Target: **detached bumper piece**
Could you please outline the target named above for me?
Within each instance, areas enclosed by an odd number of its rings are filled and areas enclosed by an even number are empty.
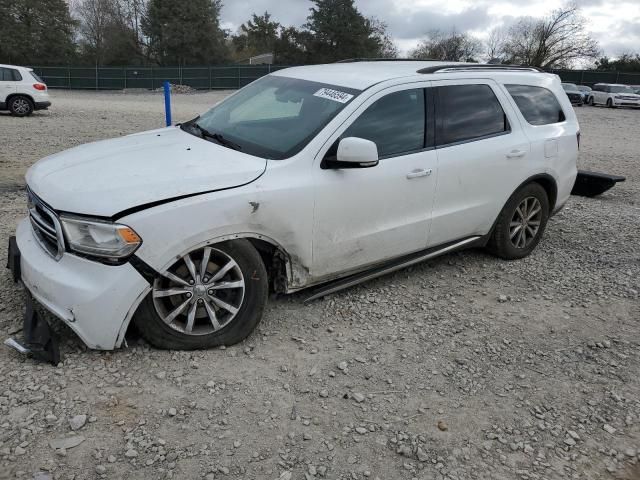
[[[579,170],[577,176],[571,195],[583,196],[588,197],[593,197],[601,194],[610,189],[619,182],[623,182],[627,179],[622,176]]]
[[[26,301],[26,308],[23,326],[24,344],[12,338],[5,340],[4,344],[23,354],[27,354],[38,360],[51,363],[57,365],[60,361],[60,354],[57,339],[48,322],[37,313],[34,307],[34,303],[30,293],[26,291],[27,296]],[[8,259],[7,266],[10,270],[13,278],[16,283],[21,279],[20,262],[20,252],[17,245],[15,237],[10,237],[8,249]]]

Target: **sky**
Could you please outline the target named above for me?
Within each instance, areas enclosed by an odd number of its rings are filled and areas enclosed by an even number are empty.
[[[401,54],[405,55],[414,48],[428,31],[435,29],[467,32],[484,39],[493,27],[507,27],[523,16],[541,17],[563,3],[558,0],[355,0],[356,6],[365,16],[373,16],[385,22],[391,35]],[[623,53],[640,51],[640,0],[576,0],[587,22],[589,31],[598,42],[605,55],[615,57]],[[222,25],[233,32],[255,12],[259,14],[267,11],[281,24],[299,26],[305,23],[312,2],[305,0],[226,0],[222,12]]]

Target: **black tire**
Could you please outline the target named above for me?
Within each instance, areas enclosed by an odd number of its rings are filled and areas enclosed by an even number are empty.
[[[506,260],[519,259],[527,256],[535,249],[544,233],[549,216],[549,200],[546,192],[540,184],[534,182],[526,185],[514,193],[509,199],[499,215],[487,246],[488,250],[495,255]],[[534,235],[527,241],[526,236],[522,246],[516,246],[512,240],[511,229],[516,228],[511,225],[517,215],[517,210],[526,199],[532,206],[535,202],[527,199],[536,199],[540,208],[539,216],[533,217],[539,223]],[[518,234],[513,238],[518,239]],[[531,211],[536,210],[531,207]]]
[[[241,271],[244,284],[244,293],[236,314],[228,323],[218,330],[203,334],[190,334],[179,331],[163,321],[154,303],[153,292],[144,299],[134,317],[134,323],[142,336],[152,345],[159,348],[178,350],[189,350],[210,348],[223,345],[228,346],[241,342],[254,330],[261,320],[268,296],[268,279],[266,270],[260,255],[250,242],[246,238],[210,245],[213,249],[222,252],[234,261]],[[154,286],[161,280],[167,281],[162,275],[157,276]],[[198,298],[198,302],[207,302],[210,307],[215,304]],[[207,323],[206,317],[195,321]],[[205,310],[204,305],[196,307]]]
[[[21,95],[17,95],[10,98],[8,106],[11,114],[18,117],[23,117],[28,116],[32,114],[34,110],[34,105],[31,99],[25,96]]]
[[[589,97],[588,102],[589,105],[593,107],[594,105],[595,107],[595,102],[594,97]]]
[[[614,108],[614,106],[611,98],[609,98],[608,100],[607,98],[606,106],[609,108]]]

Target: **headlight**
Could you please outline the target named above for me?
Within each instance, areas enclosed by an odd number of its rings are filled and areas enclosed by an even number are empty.
[[[622,96],[620,95],[615,95],[614,98],[617,99],[622,99]]]
[[[79,217],[61,216],[60,219],[70,250],[86,255],[115,260],[119,260],[129,256],[142,244],[142,240],[133,229],[125,225],[97,220],[90,220]]]

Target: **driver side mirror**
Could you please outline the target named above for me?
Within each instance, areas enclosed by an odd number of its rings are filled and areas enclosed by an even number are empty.
[[[326,157],[323,163],[323,168],[330,169],[367,168],[377,166],[379,159],[377,145],[372,141],[356,137],[348,137],[340,140],[335,158]]]

